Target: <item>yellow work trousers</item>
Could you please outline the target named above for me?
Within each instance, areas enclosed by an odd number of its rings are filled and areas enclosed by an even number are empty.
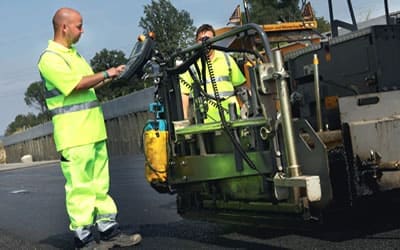
[[[108,154],[105,140],[92,144],[84,145],[65,149],[61,151],[62,158],[61,163],[62,171],[66,180],[65,188],[66,194],[66,206],[70,221],[70,229],[74,230],[94,224],[98,220],[107,220],[111,223],[114,221],[117,213],[117,208],[112,198],[108,195],[109,187],[109,177]]]

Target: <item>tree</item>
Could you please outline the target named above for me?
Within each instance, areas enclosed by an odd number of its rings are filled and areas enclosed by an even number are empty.
[[[299,4],[299,0],[249,0],[249,10],[250,18],[251,22],[262,24],[268,24],[275,23],[279,21],[298,21],[302,19],[301,12]],[[330,30],[330,26],[329,22],[322,17],[315,17],[318,24],[317,31],[321,33],[325,32]]]
[[[93,58],[90,61],[91,66],[94,71],[97,72],[126,63],[127,61],[124,52],[116,50],[108,50],[104,48],[99,52],[97,52]]]
[[[42,81],[37,81],[39,82],[34,82],[30,84],[24,95],[25,95],[24,100],[27,105],[34,108],[39,110],[40,111],[37,116],[33,116],[29,114],[29,119],[24,120],[30,122],[27,124],[22,124],[22,125],[30,127],[30,126],[34,126],[38,124],[46,122],[51,120],[51,115],[47,108],[45,101],[44,87]],[[15,128],[16,131],[19,128]],[[20,122],[21,118],[19,118]]]
[[[39,110],[40,112],[44,113],[46,110],[45,98],[44,91],[43,82],[41,81],[37,81],[39,82],[34,82],[30,84],[24,95],[25,95],[24,100],[27,105]]]
[[[316,17],[317,23],[318,24],[317,31],[320,33],[322,33],[330,31],[331,29],[330,23],[323,18],[325,17]]]
[[[278,21],[294,21],[301,20],[301,12],[299,6],[299,0],[249,0],[249,7],[250,21],[254,23],[265,24],[275,23]]]
[[[26,115],[18,114],[14,119],[14,121],[9,124],[5,132],[5,135],[10,135],[17,132],[26,130],[27,129],[43,123],[48,122],[51,118],[51,117],[50,113],[46,110],[45,111],[40,113],[36,115],[30,112]]]
[[[40,124],[40,123],[36,116],[32,113],[28,113],[27,115],[17,115],[12,123],[9,124],[5,132],[5,135],[10,135],[16,132],[22,131],[34,126]]]
[[[196,29],[193,25],[193,21],[190,17],[190,15],[186,10],[179,11],[173,6],[169,0],[160,0],[158,1],[152,0],[150,5],[144,5],[144,17],[140,18],[139,27],[143,28],[145,33],[152,32],[156,33],[156,41],[158,41],[158,48],[163,55],[169,55],[175,52],[177,48],[185,48],[194,43],[194,34]]]
[[[90,61],[91,67],[93,68],[94,72],[98,72],[103,71],[109,68],[117,66],[122,64],[126,64],[127,60],[124,53],[121,51],[104,49],[96,53],[94,57]],[[138,89],[136,85],[129,82],[114,81],[96,90],[96,93],[100,101],[106,101],[121,96],[131,93],[133,90]]]

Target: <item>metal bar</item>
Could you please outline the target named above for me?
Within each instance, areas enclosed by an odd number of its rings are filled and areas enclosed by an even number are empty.
[[[320,91],[319,72],[319,63],[317,54],[314,54],[313,62],[314,66],[314,89],[315,93],[316,111],[316,116],[317,128],[319,132],[323,130],[322,123],[321,105],[320,98]]]
[[[293,124],[292,123],[292,117],[288,90],[287,83],[284,76],[286,73],[283,67],[283,62],[281,52],[278,50],[274,51],[273,62],[276,73],[281,75],[276,81],[278,93],[280,101],[281,111],[283,130],[283,135],[285,147],[285,155],[287,159],[289,173],[290,177],[293,177],[301,175],[301,171],[300,166],[298,162],[297,153],[295,145]]]
[[[245,11],[246,23],[249,23],[250,21],[250,17],[248,7],[248,2],[247,0],[243,0],[244,9]]]
[[[386,24],[389,25],[390,23],[390,17],[388,5],[388,1],[386,0],[384,2],[385,14],[386,20]]]
[[[352,23],[356,31],[358,29],[357,27],[357,23],[355,19],[354,11],[353,9],[351,0],[347,0],[350,13],[352,21]]]
[[[227,32],[218,36],[212,38],[205,41],[205,44],[196,44],[186,49],[179,51],[179,52],[172,55],[171,58],[177,57],[178,55],[187,53],[201,49],[202,46],[207,46],[218,41],[223,40],[230,37],[237,36],[238,34],[253,30],[254,31],[259,35],[262,44],[269,59],[272,58],[272,53],[267,35],[259,25],[253,23],[249,23],[241,26],[236,27],[230,31]]]
[[[336,27],[335,25],[333,13],[333,9],[332,0],[330,0],[328,1],[329,9],[329,13],[331,28],[332,33],[333,37],[339,36],[338,35],[337,25]]]

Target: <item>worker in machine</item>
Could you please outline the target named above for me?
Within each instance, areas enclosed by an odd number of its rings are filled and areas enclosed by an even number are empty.
[[[247,81],[233,58],[227,54],[221,51],[210,49],[207,56],[211,63],[212,69],[224,112],[227,121],[229,118],[229,108],[228,107],[229,103],[236,103],[236,110],[240,109],[244,112],[247,112],[248,98],[247,94],[248,92],[244,84]],[[190,119],[189,115],[190,113],[190,97],[193,93],[193,82],[201,80],[202,64],[199,58],[197,64],[199,71],[192,65],[189,70],[180,76],[180,83],[182,98],[182,104],[184,119]],[[216,103],[216,101],[211,98],[207,98],[205,123],[220,121],[221,119]],[[205,39],[209,39],[215,37],[215,30],[210,24],[203,24],[196,30],[196,39],[197,43],[202,43]],[[215,96],[211,81],[210,73],[208,68],[206,65],[206,87],[204,91],[211,96]],[[237,97],[239,97],[243,103],[242,107],[239,107]]]
[[[116,77],[123,72],[125,66],[112,67],[102,72],[94,73],[88,63],[77,51],[74,44],[78,42],[83,30],[83,21],[79,12],[70,8],[62,8],[57,10],[53,18],[54,39],[48,42],[48,47],[41,55],[38,63],[38,67],[44,82],[46,101],[47,106],[52,115],[54,130],[53,134],[56,147],[61,156],[61,167],[66,180],[65,188],[66,194],[66,206],[70,221],[70,228],[74,233],[76,248],[95,249],[107,249],[116,246],[129,246],[137,244],[142,240],[140,234],[127,235],[122,233],[116,220],[117,212],[116,204],[109,194],[109,176],[108,155],[106,145],[106,131],[103,114],[95,93],[94,88],[108,79]],[[99,242],[95,241],[93,229],[98,231],[100,238]]]

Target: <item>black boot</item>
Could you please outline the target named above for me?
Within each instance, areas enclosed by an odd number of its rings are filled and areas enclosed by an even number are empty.
[[[78,237],[74,237],[74,241],[76,249],[83,249],[87,247],[85,246],[92,245],[94,243],[96,243],[94,238],[92,234],[91,234],[83,239],[79,239]]]
[[[129,235],[122,233],[118,225],[116,225],[112,227],[103,232],[100,232],[100,240],[105,243],[110,245],[112,247],[123,247],[136,245],[140,243],[142,239],[141,235],[139,234],[135,234]]]
[[[93,235],[91,235],[85,238],[86,239],[80,240],[79,238],[75,237],[75,243],[76,249],[87,250],[107,250],[113,247],[112,246],[112,245],[113,244],[100,241],[99,243],[95,241]]]

